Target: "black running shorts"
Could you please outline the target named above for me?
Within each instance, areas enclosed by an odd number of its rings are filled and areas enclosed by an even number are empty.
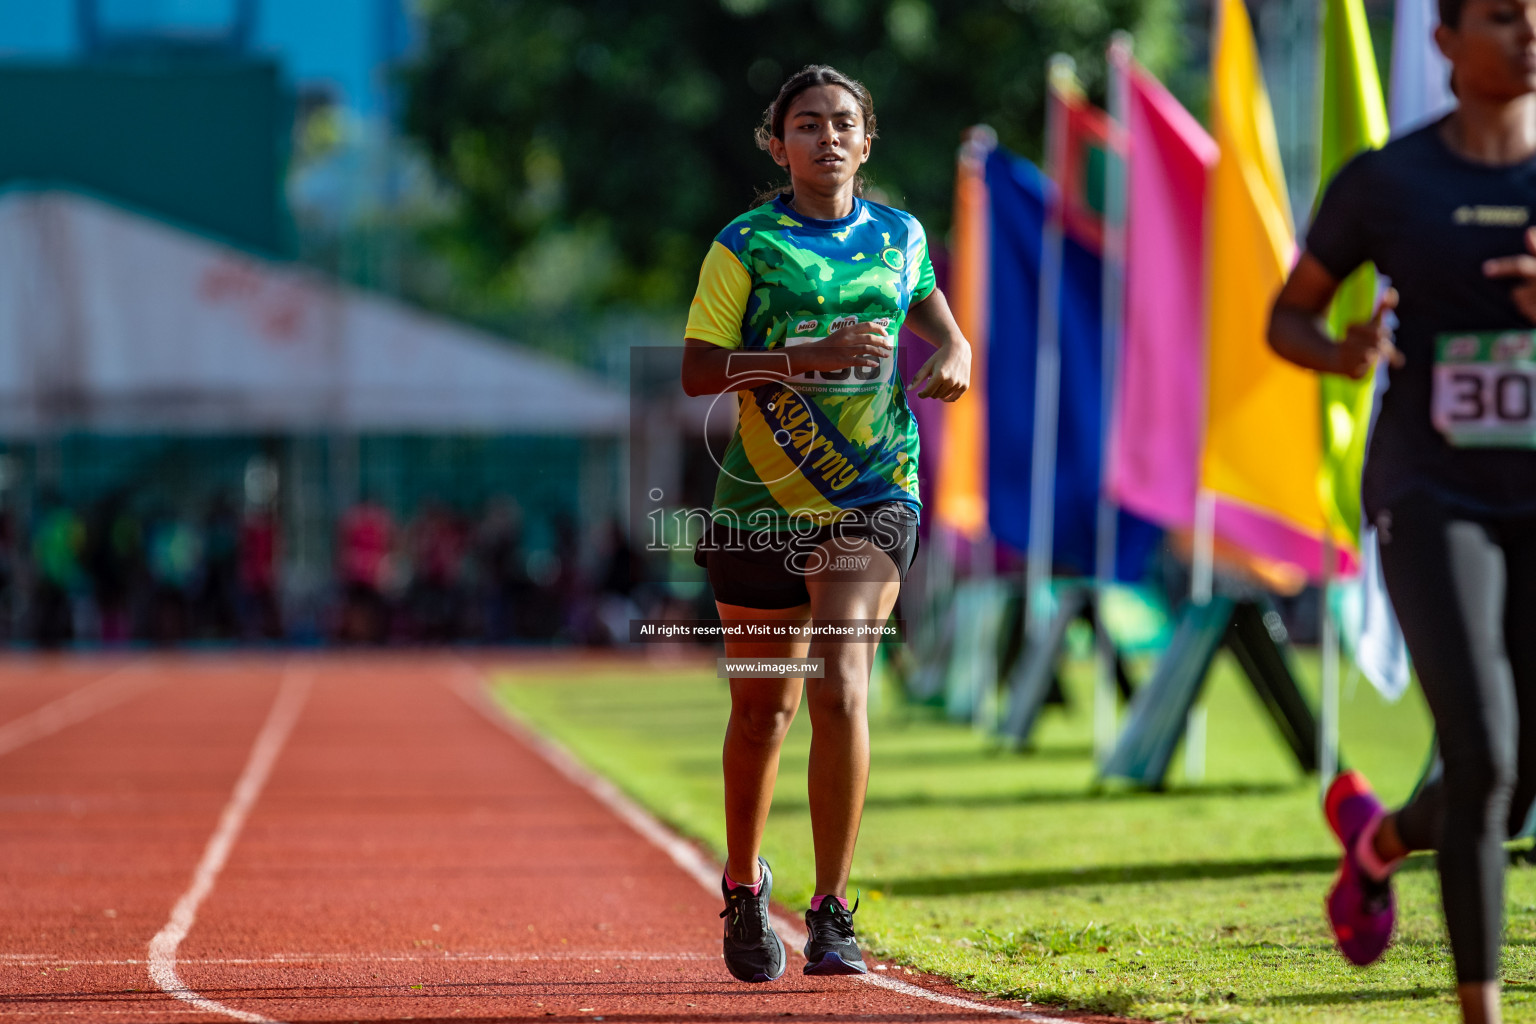
[[[695,563],[705,567],[717,602],[745,608],[773,610],[797,607],[809,602],[805,574],[827,567],[827,558],[837,558],[840,539],[852,542],[868,540],[891,557],[903,582],[918,551],[918,512],[908,503],[893,501],[853,510],[839,522],[805,531],[749,531],[730,528],[717,522],[695,550]]]

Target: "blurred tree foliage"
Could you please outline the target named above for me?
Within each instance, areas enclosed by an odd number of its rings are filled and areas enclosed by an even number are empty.
[[[753,130],[785,77],[809,62],[829,63],[865,82],[874,96],[881,134],[865,172],[883,199],[910,210],[940,239],[949,223],[954,153],[964,127],[981,121],[994,125],[1004,146],[1035,158],[1041,149],[1045,61],[1053,51],[1072,54],[1091,93],[1102,95],[1105,41],[1115,28],[1133,32],[1139,58],[1156,72],[1173,64],[1179,43],[1181,0],[582,0],[427,0],[425,41],[419,59],[406,72],[405,125],[460,196],[457,214],[434,237],[464,288],[531,312],[622,304],[677,309],[689,299],[708,241],[762,189],[782,183],[782,172],[753,144]]]

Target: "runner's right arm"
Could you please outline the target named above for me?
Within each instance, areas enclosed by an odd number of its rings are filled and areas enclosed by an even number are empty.
[[[1350,325],[1343,339],[1336,342],[1329,334],[1326,323],[1327,309],[1339,287],[1339,282],[1311,252],[1304,252],[1276,299],[1272,309],[1268,332],[1269,345],[1281,357],[1303,368],[1360,379],[1381,359],[1400,367],[1403,358],[1393,344],[1391,329],[1384,324],[1385,314],[1397,306],[1397,293],[1390,288],[1383,296],[1373,317],[1367,322]]]
[[[1303,368],[1360,380],[1379,360],[1401,367],[1403,358],[1393,343],[1392,330],[1384,324],[1385,313],[1397,306],[1397,292],[1388,289],[1371,319],[1348,327],[1343,338],[1335,341],[1326,322],[1327,310],[1344,279],[1370,259],[1371,222],[1361,193],[1370,190],[1369,161],[1362,155],[1344,166],[1330,182],[1307,235],[1306,247],[1274,302],[1268,329],[1268,342],[1277,355]]]
[[[690,309],[681,375],[683,390],[689,397],[756,388],[768,379],[785,380],[811,371],[838,370],[854,366],[879,366],[881,359],[890,357],[893,347],[883,327],[863,321],[839,330],[818,342],[767,351],[742,352],[741,327],[751,289],[751,278],[736,256],[716,241],[702,265],[698,288]]]
[[[834,371],[853,366],[876,367],[893,353],[891,343],[884,329],[875,324],[861,322],[815,342],[772,350],[749,352],[728,349],[714,342],[692,337],[686,339],[682,369],[682,383],[685,394],[695,397],[762,386],[768,379],[787,380],[810,371]]]

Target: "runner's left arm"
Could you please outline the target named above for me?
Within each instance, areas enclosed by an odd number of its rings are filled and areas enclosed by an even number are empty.
[[[942,292],[936,286],[922,299],[910,304],[905,325],[926,342],[938,348],[914,376],[910,386],[915,387],[926,382],[918,396],[952,402],[959,398],[970,386],[971,348],[955,320]]]
[[[1342,282],[1359,267],[1371,261],[1378,219],[1372,215],[1371,197],[1378,192],[1379,153],[1366,152],[1352,160],[1330,181],[1307,234],[1305,249],[1273,303],[1268,329],[1268,344],[1277,355],[1302,368],[1359,379],[1367,375],[1379,360],[1401,367],[1403,358],[1395,347],[1391,328],[1385,322],[1386,314],[1397,306],[1397,291],[1388,289],[1370,320],[1348,326],[1343,338],[1335,341],[1326,322],[1327,311]]]

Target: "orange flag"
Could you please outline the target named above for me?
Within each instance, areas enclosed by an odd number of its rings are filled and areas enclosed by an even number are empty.
[[[958,401],[943,405],[943,427],[935,478],[934,512],[938,523],[971,540],[987,534],[985,364],[987,342],[988,200],[984,172],[988,130],[972,128],[962,146],[957,164],[953,235],[947,297],[959,327],[973,348],[969,391]]]

